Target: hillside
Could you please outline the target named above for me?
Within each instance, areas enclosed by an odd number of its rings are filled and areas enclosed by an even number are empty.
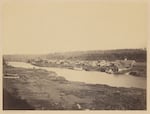
[[[44,55],[4,55],[5,60],[16,61],[27,61],[29,59],[41,58],[42,59],[61,59],[78,60],[107,60],[111,61],[116,60],[120,60],[126,58],[130,60],[135,60],[139,62],[146,62],[146,50],[140,49],[119,49],[115,50],[101,50],[85,51],[81,51],[67,52],[55,53],[51,53],[46,55],[42,54]]]

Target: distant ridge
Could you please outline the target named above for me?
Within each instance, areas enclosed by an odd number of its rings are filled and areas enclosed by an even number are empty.
[[[115,60],[121,60],[125,58],[132,60],[134,60],[144,62],[146,61],[146,49],[116,49],[114,50],[96,50],[84,51],[80,51],[64,52],[60,52],[45,54],[27,55],[23,54],[21,55],[17,54],[19,55],[4,55],[4,57],[6,60],[19,61],[27,61],[29,59],[41,58],[42,59],[61,59],[78,60],[100,60],[100,59],[112,61]]]

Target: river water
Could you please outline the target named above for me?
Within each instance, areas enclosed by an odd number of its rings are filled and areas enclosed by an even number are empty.
[[[84,82],[90,84],[103,84],[116,87],[133,87],[146,89],[146,78],[142,77],[137,77],[129,75],[124,75],[126,74],[121,75],[117,75],[109,74],[103,72],[93,71],[80,71],[74,70],[63,68],[46,67],[40,67],[32,65],[28,63],[20,62],[8,62],[8,64],[14,67],[31,68],[44,69],[48,71],[53,71],[57,73],[58,75],[63,77],[67,80],[72,81]]]

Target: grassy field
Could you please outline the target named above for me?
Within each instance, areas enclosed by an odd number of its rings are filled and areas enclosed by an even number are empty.
[[[3,109],[7,110],[8,109],[27,109],[50,110],[87,110],[85,109],[92,110],[145,110],[146,108],[146,90],[142,89],[134,88],[120,88],[97,84],[88,84],[76,82],[71,82],[66,80],[62,77],[58,76],[55,72],[49,72],[45,70],[36,69],[32,69],[16,68],[12,67],[4,66],[4,76],[3,80],[4,98],[4,102],[3,100],[4,105]],[[13,74],[17,74],[20,78],[5,78],[7,77],[7,73]]]

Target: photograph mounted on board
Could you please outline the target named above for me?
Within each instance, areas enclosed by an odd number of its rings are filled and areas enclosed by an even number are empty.
[[[3,91],[3,110],[146,110],[147,108],[147,38],[148,31],[147,22],[148,15],[147,6],[148,8],[147,2],[142,1],[138,2],[120,1],[115,2],[89,1],[88,2],[84,1],[81,2],[77,1],[72,2],[66,1],[55,1],[46,0],[42,2],[42,0],[35,1],[33,0],[16,0],[16,2],[6,0],[8,1],[3,3],[2,14],[2,20],[3,24],[2,28],[3,32],[3,60],[2,65],[3,69],[2,73]]]

